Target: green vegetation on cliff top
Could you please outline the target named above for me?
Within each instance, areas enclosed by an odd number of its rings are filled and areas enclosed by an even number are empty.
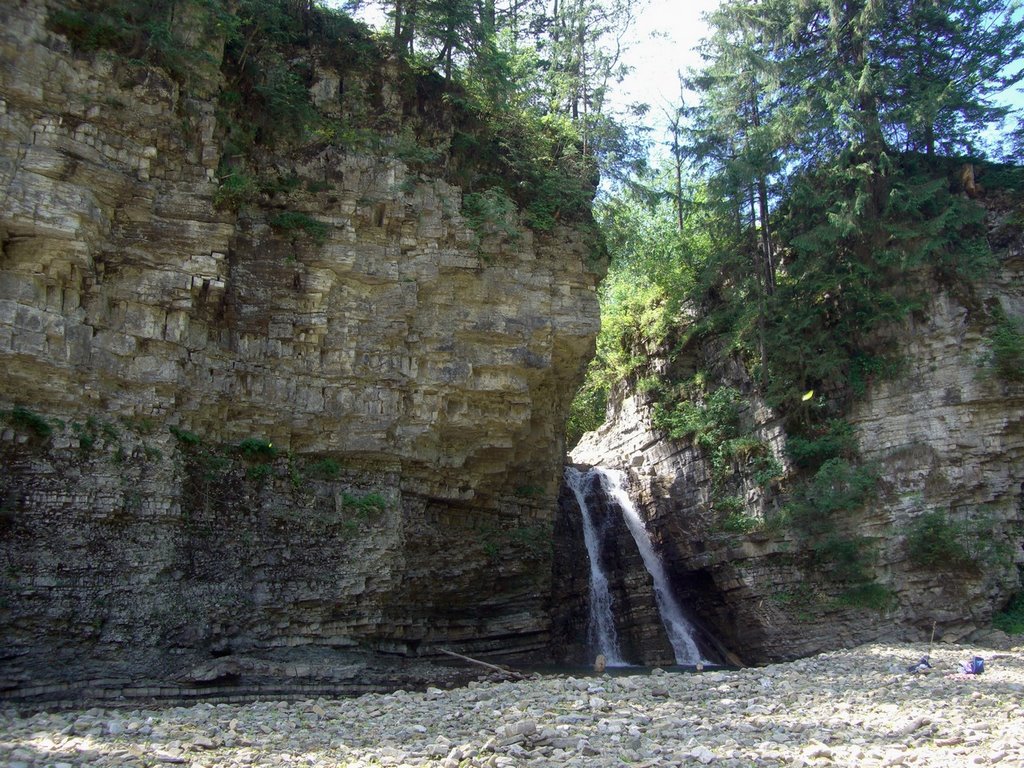
[[[599,163],[627,152],[626,133],[602,112],[608,82],[619,77],[617,59],[603,47],[630,20],[628,5],[609,0],[556,7],[553,13],[519,4],[442,2],[383,4],[394,22],[389,30],[376,32],[341,11],[309,0],[70,0],[50,12],[49,28],[66,36],[77,50],[93,55],[112,55],[125,64],[158,67],[185,90],[216,96],[224,152],[217,205],[235,211],[273,192],[256,159],[328,145],[375,155],[390,155],[461,186],[471,207],[467,211],[478,231],[504,226],[505,209],[492,203],[499,198],[509,201],[525,224],[543,231],[564,220],[588,227]],[[311,102],[310,89],[323,66],[342,74],[342,116],[324,114]],[[315,225],[279,218],[277,225],[318,237]]]

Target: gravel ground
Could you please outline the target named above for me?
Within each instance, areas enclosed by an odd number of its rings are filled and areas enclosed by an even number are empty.
[[[95,709],[19,715],[0,711],[0,765],[10,768],[113,766],[120,768],[179,765],[203,768],[246,766],[328,768],[344,766],[414,766],[510,768],[514,766],[880,766],[1024,766],[1024,648],[996,651],[964,646],[938,646],[931,651],[932,671],[914,675],[906,669],[929,651],[926,645],[870,645],[783,664],[741,670],[680,674],[656,671],[626,676],[545,676],[523,682],[484,682],[457,689],[290,702],[257,702],[241,705],[208,704],[147,710]],[[960,674],[960,664],[977,655],[986,659],[983,675]]]

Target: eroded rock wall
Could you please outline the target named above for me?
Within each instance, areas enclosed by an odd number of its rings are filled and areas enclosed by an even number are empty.
[[[631,493],[669,562],[679,596],[726,646],[748,663],[784,659],[873,640],[961,640],[987,628],[992,616],[1019,587],[1024,555],[1024,385],[995,376],[990,360],[991,309],[999,304],[1009,317],[1024,317],[1024,262],[1019,234],[1007,239],[994,214],[990,238],[1001,262],[997,272],[970,292],[954,293],[938,285],[926,286],[932,298],[926,310],[914,316],[898,333],[906,366],[898,379],[871,382],[865,397],[854,404],[848,418],[855,428],[862,458],[880,471],[878,498],[864,510],[839,521],[836,537],[852,541],[860,536],[871,561],[871,578],[891,600],[882,607],[857,607],[844,598],[842,584],[833,583],[815,566],[811,540],[790,526],[743,534],[727,532],[712,506],[712,471],[708,458],[689,443],[668,440],[652,426],[649,397],[622,389],[613,397],[608,423],[583,439],[571,453],[573,463],[626,468],[631,479]],[[974,559],[973,567],[923,567],[908,556],[907,537],[915,520],[932,511],[968,528],[965,545]],[[691,370],[712,369],[721,380],[748,394],[746,419],[781,464],[787,464],[784,432],[768,410],[758,404],[749,383],[726,358],[691,347],[688,359],[675,363]],[[772,502],[751,486],[744,494],[747,513],[758,518]],[[555,603],[569,608],[574,604],[568,597]]]
[[[482,238],[460,217],[461,189],[398,161],[319,143],[267,163],[297,184],[236,211],[216,206],[222,131],[213,104],[217,73],[188,93],[159,71],[99,54],[76,54],[65,39],[47,28],[45,3],[7,3],[0,10],[0,404],[5,416],[0,439],[2,694],[12,697],[74,697],[92,679],[97,693],[139,680],[236,680],[245,664],[201,671],[208,660],[289,648],[369,649],[416,656],[444,646],[479,654],[537,655],[546,650],[553,509],[561,472],[563,418],[598,329],[597,270],[583,236],[567,225],[539,235],[525,228]],[[322,111],[340,118],[365,81],[318,63],[311,92]],[[285,210],[323,224],[325,236],[270,225]]]

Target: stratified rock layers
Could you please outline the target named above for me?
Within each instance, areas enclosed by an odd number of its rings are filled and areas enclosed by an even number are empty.
[[[8,3],[0,13],[0,325],[3,475],[0,479],[2,682],[9,695],[77,678],[185,677],[205,659],[285,647],[360,648],[414,654],[442,645],[477,653],[530,654],[547,643],[552,511],[561,474],[563,418],[598,329],[595,271],[584,238],[570,227],[479,238],[460,217],[461,189],[408,169],[401,161],[318,145],[278,171],[296,181],[287,192],[235,213],[214,207],[221,149],[213,101],[189,96],[154,69],[73,53],[65,40],[47,29],[45,5]],[[280,226],[282,210],[325,224],[326,235]],[[345,75],[318,70],[320,102]]]

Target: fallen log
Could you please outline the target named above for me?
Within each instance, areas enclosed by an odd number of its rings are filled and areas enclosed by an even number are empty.
[[[442,653],[490,670],[515,680],[524,680],[527,676],[513,670],[483,661],[443,648],[437,648],[438,651]]]

